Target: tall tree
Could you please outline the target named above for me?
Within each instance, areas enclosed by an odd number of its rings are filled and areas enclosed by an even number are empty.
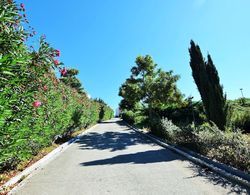
[[[182,95],[178,89],[177,90],[176,82],[179,78],[178,74],[174,76],[172,71],[166,72],[160,69],[156,69],[157,65],[154,62],[151,56],[147,55],[145,57],[141,56],[137,57],[135,62],[136,66],[132,67],[131,71],[131,75],[121,87],[120,86],[119,95],[123,98],[119,106],[123,109],[128,109],[130,110],[134,108],[139,104],[143,106],[143,108],[149,109],[149,111],[153,109],[165,108],[171,104],[178,104],[182,102]]]
[[[210,55],[207,56],[207,61],[204,59],[201,51],[199,46],[197,45],[191,39],[191,47],[189,48],[190,58],[190,65],[192,70],[192,74],[201,96],[202,101],[206,112],[207,118],[215,123],[219,128],[223,130],[225,129],[227,112],[226,95],[224,95],[222,85],[220,85],[220,81],[218,73]]]

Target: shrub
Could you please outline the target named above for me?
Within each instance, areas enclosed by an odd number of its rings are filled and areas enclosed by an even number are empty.
[[[201,102],[191,102],[191,100],[187,101],[184,104],[180,106],[170,106],[164,109],[159,109],[155,111],[161,118],[167,118],[171,120],[174,124],[182,124],[184,125],[189,124],[195,122],[196,124],[200,124],[206,121],[205,113]]]
[[[241,129],[243,129],[246,133],[250,133],[250,111],[247,111],[243,112],[237,112],[232,120],[233,121],[233,125]]]
[[[200,127],[199,132],[195,134],[197,135],[197,140],[199,147],[201,153],[205,154],[211,158],[215,159],[222,162],[233,166],[249,172],[250,170],[250,146],[244,134],[239,130],[232,132],[223,132],[215,126],[210,126],[206,126]]]
[[[125,121],[130,124],[133,124],[141,128],[145,127],[146,125],[147,127],[147,118],[143,112],[142,114],[142,110],[138,109],[133,109],[135,110],[123,110],[121,114],[121,118]]]
[[[216,125],[211,126],[210,124],[206,123],[202,125],[195,128],[191,125],[184,127],[179,127],[172,123],[172,121],[165,118],[161,120],[159,129],[152,131],[158,133],[161,137],[165,138],[168,142],[187,147],[200,153],[206,155],[211,158],[219,161],[233,166],[245,171],[250,171],[250,146],[245,135],[239,130],[231,131],[220,131]]]
[[[102,105],[100,106],[99,117],[99,121],[104,121],[109,119],[113,117],[113,112],[111,108],[106,105]]]
[[[81,125],[82,125],[81,122],[81,118],[83,115],[83,109],[81,108],[76,108],[74,112],[73,111],[72,119],[73,123],[73,127],[77,127]]]
[[[1,20],[0,25],[0,118],[0,172],[15,168],[19,162],[27,160],[38,153],[42,148],[51,145],[56,136],[71,134],[72,127],[84,127],[95,123],[99,120],[100,104],[88,98],[81,88],[76,87],[60,81],[55,72],[60,72],[63,77],[66,75],[67,71],[66,67],[60,68],[61,64],[56,61],[61,52],[51,47],[44,37],[41,37],[38,50],[28,48],[24,40],[33,35],[30,31],[24,30],[27,22],[23,15],[24,9],[12,1],[6,0],[2,0],[0,3]],[[104,115],[106,119],[112,116],[112,109],[105,105],[104,108]]]
[[[122,112],[122,119],[130,124],[134,124],[135,122],[135,115],[133,111],[126,111]]]
[[[177,136],[182,130],[178,127],[171,122],[173,121],[166,119],[168,118],[165,118],[160,121],[160,128],[161,126],[160,131],[161,133],[164,137],[165,138],[170,141],[175,143],[178,142]]]
[[[175,125],[172,121],[166,118],[162,118],[160,124],[160,129],[161,133],[165,139],[167,139],[169,142],[174,143],[179,145],[191,147],[192,149],[197,150],[195,140],[196,140],[195,135],[195,129],[193,125],[189,125],[180,127]]]

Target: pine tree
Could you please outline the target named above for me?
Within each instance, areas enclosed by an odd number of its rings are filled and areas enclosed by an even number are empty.
[[[227,109],[226,96],[223,92],[223,88],[220,84],[220,81],[218,73],[210,55],[207,56],[207,61],[204,59],[199,46],[197,45],[191,40],[191,46],[189,50],[191,60],[190,61],[190,65],[192,69],[192,74],[201,96],[201,97],[206,113],[208,119],[216,124],[220,129],[224,130],[226,123]]]
[[[61,75],[63,76],[59,79],[67,85],[77,90],[78,92],[78,93],[82,94],[86,94],[84,89],[79,79],[75,77],[79,74],[79,71],[75,69],[71,68],[72,69],[67,69],[66,73],[64,74],[66,75]]]
[[[138,56],[135,61],[136,65],[131,69],[131,74],[130,78],[126,79],[126,82],[122,84],[119,90],[119,95],[123,98],[120,104],[120,109],[127,109],[131,110],[138,104],[142,105],[143,108],[154,109],[163,109],[171,105],[178,104],[182,104],[183,96],[177,87],[176,83],[180,77],[178,75],[174,75],[172,71],[166,72],[162,70],[157,68],[157,64],[155,64],[151,56],[147,55],[145,56]]]

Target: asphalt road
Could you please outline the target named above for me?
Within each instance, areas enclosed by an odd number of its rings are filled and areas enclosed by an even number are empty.
[[[188,161],[184,158],[164,148],[155,144],[126,126],[121,121],[113,120],[108,122],[99,124],[97,127],[87,133],[80,139],[43,168],[37,171],[30,177],[24,180],[11,194],[35,195],[62,195],[113,194],[154,194],[158,195],[163,194],[223,194],[246,193],[246,191],[238,186],[233,184],[217,175],[199,167]]]

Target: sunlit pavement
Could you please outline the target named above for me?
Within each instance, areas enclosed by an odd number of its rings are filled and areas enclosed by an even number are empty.
[[[48,164],[42,169],[38,171],[31,177],[23,181],[21,186],[14,190],[12,194],[36,195],[55,194],[61,195],[80,194],[155,194],[213,194],[246,193],[245,190],[231,183],[217,175],[203,169],[186,160],[182,157],[166,149],[161,147],[146,139],[129,128],[117,119],[99,124],[97,127],[90,131],[59,156]]]

